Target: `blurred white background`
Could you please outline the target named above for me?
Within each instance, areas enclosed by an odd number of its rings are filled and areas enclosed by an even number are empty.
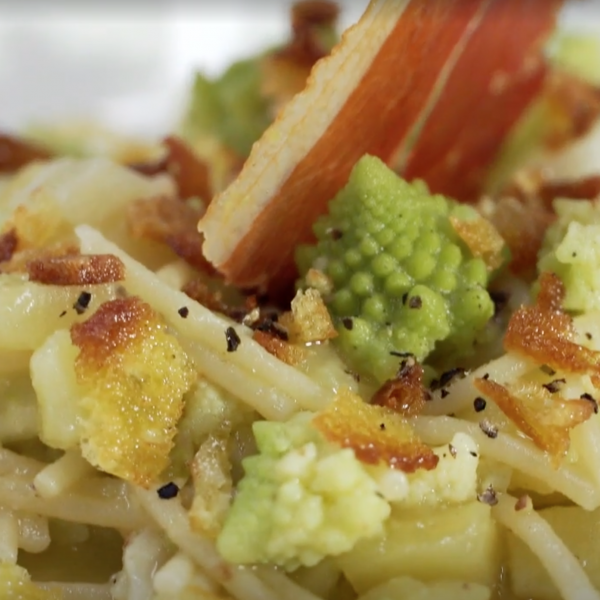
[[[51,2],[4,0],[0,5],[0,129],[15,129],[34,120],[94,117],[110,125],[132,132],[159,133],[169,127],[178,113],[194,69],[199,69],[215,75],[233,60],[286,38],[289,26],[288,13],[292,0],[221,0],[184,0],[110,1],[56,0]],[[600,0],[574,0],[563,17],[569,22],[584,27],[597,26],[600,15]],[[343,26],[354,22],[367,4],[367,0],[341,0]]]

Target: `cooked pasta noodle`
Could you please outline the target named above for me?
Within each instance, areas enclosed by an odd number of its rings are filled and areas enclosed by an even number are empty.
[[[492,510],[496,519],[525,542],[534,552],[544,566],[565,600],[596,600],[600,599],[600,593],[593,587],[578,561],[555,533],[547,522],[533,510],[531,500],[527,498],[521,503],[525,506],[517,508],[517,498],[507,495],[501,495],[497,504]]]

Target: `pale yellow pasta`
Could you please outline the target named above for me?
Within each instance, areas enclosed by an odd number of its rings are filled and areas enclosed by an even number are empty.
[[[23,275],[1,275],[0,280],[0,349],[15,351],[32,351],[38,348],[50,334],[59,329],[67,329],[75,322],[80,322],[89,317],[102,303],[115,297],[116,293],[116,285],[72,286],[62,286],[46,285],[27,281]],[[91,293],[90,304],[85,314],[78,314],[74,307],[83,290]]]
[[[43,468],[33,479],[33,484],[36,490],[37,494],[43,498],[49,498],[59,496],[64,493],[85,477],[90,476],[94,473],[93,467],[83,458],[78,450],[68,450],[59,459]]]
[[[496,519],[522,540],[537,556],[565,600],[600,600],[600,592],[594,588],[579,562],[564,543],[556,534],[548,523],[534,510],[530,499],[526,498],[517,505],[518,499],[507,494],[500,497],[497,505],[492,509]]]

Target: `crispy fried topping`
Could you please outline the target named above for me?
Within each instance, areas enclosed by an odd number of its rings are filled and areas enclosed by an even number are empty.
[[[203,237],[198,231],[195,224],[202,213],[203,209],[175,198],[162,196],[150,199],[141,199],[130,204],[128,208],[127,218],[131,235],[135,238],[147,239],[167,245],[180,257],[193,267],[202,272],[212,273],[214,270],[204,257],[202,249]]]
[[[534,360],[539,364],[544,364],[556,370],[571,373],[588,374],[596,387],[600,387],[600,353],[587,348],[574,342],[574,332],[570,316],[563,311],[561,306],[565,291],[563,283],[558,276],[552,273],[543,273],[540,278],[540,290],[534,306],[523,306],[512,314],[504,340],[505,351],[518,353]]]
[[[119,258],[111,254],[95,255],[79,255],[51,256],[44,256],[30,260],[26,264],[26,266],[30,281],[38,282],[43,284],[65,286],[78,285],[89,285],[118,282],[125,279],[125,266]]]
[[[600,115],[600,89],[590,84],[576,76],[563,71],[556,70],[549,73],[544,94],[553,116],[552,123],[552,128],[546,141],[549,147],[556,149],[563,147],[570,142],[588,133]]]
[[[468,221],[452,217],[450,219],[453,228],[475,257],[482,258],[489,270],[494,270],[501,266],[503,262],[503,258],[504,240],[494,225],[489,220],[479,215],[479,217]]]
[[[16,230],[12,228],[4,233],[0,234],[0,264],[11,260],[15,251],[17,247],[18,241]]]
[[[78,361],[81,365],[85,362],[86,368],[99,370],[111,361],[119,363],[121,354],[126,353],[135,345],[137,336],[156,325],[157,317],[151,307],[135,296],[122,299],[116,299],[102,304],[96,312],[87,321],[73,325],[71,329],[71,336],[73,344],[82,350]]]
[[[556,218],[551,206],[537,197],[516,198],[512,195],[506,195],[501,197],[494,202],[491,214],[486,214],[508,247],[511,253],[510,269],[517,275],[527,274],[535,269],[539,252],[547,229]]]
[[[223,302],[222,293],[218,291],[212,291],[206,283],[200,279],[193,279],[184,285],[182,291],[191,298],[213,311],[227,314],[228,309],[227,305]]]
[[[39,260],[46,261],[52,258],[80,255],[80,249],[78,245],[70,242],[60,242],[48,245],[38,248],[28,248],[16,251],[8,261],[4,262],[0,262],[0,273],[28,273],[28,263],[32,261]],[[19,244],[17,239],[17,248]]]
[[[600,176],[592,175],[573,180],[549,180],[547,175],[543,168],[535,166],[522,169],[517,172],[501,193],[501,195],[515,198],[521,201],[536,199],[541,201],[543,207],[551,210],[553,201],[557,198],[564,198],[594,200],[600,196]]]
[[[329,48],[325,46],[319,36],[319,29],[334,26],[339,13],[339,8],[335,3],[324,0],[306,0],[295,3],[292,7],[291,15],[292,27],[292,36],[287,45],[275,52],[266,55],[261,62],[262,75],[261,82],[262,94],[273,101],[275,108],[275,114],[297,93],[303,89],[314,64],[329,53]]]
[[[14,172],[32,162],[40,160],[47,160],[51,158],[51,154],[43,148],[31,142],[6,134],[0,134],[0,173],[9,173]]]
[[[549,453],[555,466],[559,466],[560,460],[564,457],[570,446],[570,430],[590,418],[594,412],[593,404],[583,399],[565,400],[556,394],[552,394],[542,386],[534,383],[522,383],[513,385],[509,388],[490,380],[476,379],[474,383],[478,390],[493,400],[507,417],[542,450]]]
[[[292,344],[278,336],[272,333],[256,329],[253,334],[253,339],[257,342],[271,354],[283,362],[290,365],[296,365],[302,362],[306,357],[306,350],[302,346]]]
[[[291,303],[291,312],[284,313],[279,320],[281,324],[287,331],[290,342],[299,344],[323,341],[337,337],[337,332],[334,327],[330,314],[318,291],[314,289],[308,289],[305,291],[299,290]]]
[[[75,362],[75,373],[82,392],[81,401],[82,453],[91,463],[102,470],[142,486],[153,485],[167,465],[176,432],[176,425],[183,411],[183,396],[196,378],[196,371],[174,336],[167,332],[166,326],[154,310],[136,296],[104,302],[89,319],[71,327],[71,341],[80,350]]]
[[[147,175],[154,175],[165,172],[172,176],[176,183],[179,198],[183,200],[195,197],[207,202],[212,198],[209,169],[206,163],[202,161],[188,145],[179,138],[174,136],[168,136],[162,142],[166,149],[166,154],[159,160],[153,163],[133,164],[129,167],[140,173]]]
[[[353,450],[358,460],[367,464],[385,463],[391,468],[411,473],[419,469],[431,470],[436,467],[439,459],[432,449],[420,440],[410,425],[402,416],[388,408],[365,403],[360,397],[347,390],[342,390],[331,404],[313,420],[314,426],[331,442]]]
[[[396,377],[385,382],[375,393],[371,399],[371,404],[386,407],[406,417],[418,416],[421,412],[430,393],[424,388],[423,381],[424,370],[422,366],[411,357],[403,361]]]

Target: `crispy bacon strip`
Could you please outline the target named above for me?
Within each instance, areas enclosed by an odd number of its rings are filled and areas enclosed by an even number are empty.
[[[81,285],[91,285],[117,282],[125,279],[125,266],[119,258],[110,254],[100,254],[96,255],[83,255],[49,256],[37,258],[27,262],[26,266],[30,280],[44,284],[64,286]]]
[[[439,459],[432,450],[420,440],[408,422],[401,416],[388,408],[365,403],[361,398],[346,390],[342,390],[330,405],[313,419],[314,426],[331,442],[353,450],[359,460],[367,464],[385,463],[391,468],[411,473],[419,469],[431,470],[436,467]]]
[[[135,238],[142,238],[165,244],[189,264],[200,271],[210,273],[214,272],[212,265],[205,259],[202,250],[203,237],[198,231],[195,224],[203,210],[177,198],[167,197],[157,197],[150,199],[141,199],[130,204],[127,210],[127,216],[130,233]]]
[[[320,342],[337,337],[337,332],[334,327],[330,314],[318,290],[308,288],[306,291],[298,291],[291,303],[291,311],[283,314],[279,321],[288,332],[289,338],[292,343],[302,344],[316,342]]]
[[[559,149],[575,139],[588,133],[600,115],[600,88],[595,87],[575,76],[561,71],[553,71],[548,75],[545,96],[554,119],[553,125],[546,142],[550,148]]]
[[[479,217],[469,221],[462,220],[455,217],[450,217],[451,225],[458,235],[465,243],[474,256],[482,258],[489,270],[494,270],[501,266],[503,262],[503,251],[505,243],[502,237],[491,221],[482,217]]]
[[[352,167],[363,154],[370,153],[403,167],[403,174],[428,178],[435,190],[472,197],[483,170],[493,158],[509,128],[539,91],[544,70],[538,59],[539,45],[551,30],[560,0],[373,0],[358,24],[349,30],[331,55],[317,63],[304,91],[296,96],[255,146],[238,179],[213,202],[199,226],[206,236],[205,254],[230,281],[245,288],[270,283],[271,289],[288,287],[294,276],[292,253],[298,243],[312,239],[311,225],[346,181]],[[437,160],[444,160],[443,174],[433,166]],[[484,114],[493,114],[483,123]]]
[[[43,148],[31,142],[6,134],[0,134],[0,173],[12,173],[32,162],[40,160],[47,160],[51,158],[51,154]]]
[[[0,235],[0,264],[7,261],[11,260],[17,248],[18,244],[18,239],[16,230],[12,228],[7,231],[1,234]]]
[[[570,444],[570,430],[590,418],[594,414],[595,404],[585,399],[566,400],[557,395],[552,394],[540,384],[517,385],[515,389],[510,389],[489,379],[475,379],[475,386],[480,392],[493,400],[497,405],[523,433],[530,437],[539,448],[549,453],[552,458],[554,465],[558,468],[560,461],[568,451]]]
[[[170,174],[176,182],[179,197],[184,200],[194,197],[200,198],[208,203],[212,196],[212,190],[210,184],[210,176],[208,167],[194,152],[186,143],[176,136],[168,136],[162,142],[166,149],[166,153],[164,157],[153,163],[133,164],[129,167],[145,175],[154,175],[165,172]]]
[[[600,387],[600,353],[575,343],[571,317],[563,311],[561,307],[565,292],[563,282],[554,273],[543,273],[540,279],[540,290],[535,305],[520,307],[511,317],[504,340],[505,351],[518,353],[534,360],[541,365],[547,365],[556,370],[571,373],[588,374],[596,387]]]
[[[29,273],[29,268],[28,266],[31,261],[40,261],[44,262],[55,258],[80,255],[80,250],[79,245],[70,241],[59,242],[47,245],[41,248],[29,248],[19,249],[20,240],[16,239],[17,249],[7,261],[0,262],[0,273]]]
[[[482,209],[510,250],[511,254],[510,268],[516,275],[526,275],[534,272],[537,264],[538,253],[542,245],[547,228],[554,222],[556,216],[550,205],[536,196],[519,198],[512,196],[503,196],[489,203],[487,198]]]
[[[406,417],[417,416],[421,413],[427,399],[428,393],[423,384],[424,371],[422,366],[412,358],[403,361],[396,377],[385,382],[375,393],[371,399],[371,404],[386,407]]]
[[[304,347],[290,343],[273,334],[259,330],[255,330],[253,334],[253,339],[257,342],[271,354],[280,360],[290,365],[296,365],[302,362],[306,357],[306,352]]]

